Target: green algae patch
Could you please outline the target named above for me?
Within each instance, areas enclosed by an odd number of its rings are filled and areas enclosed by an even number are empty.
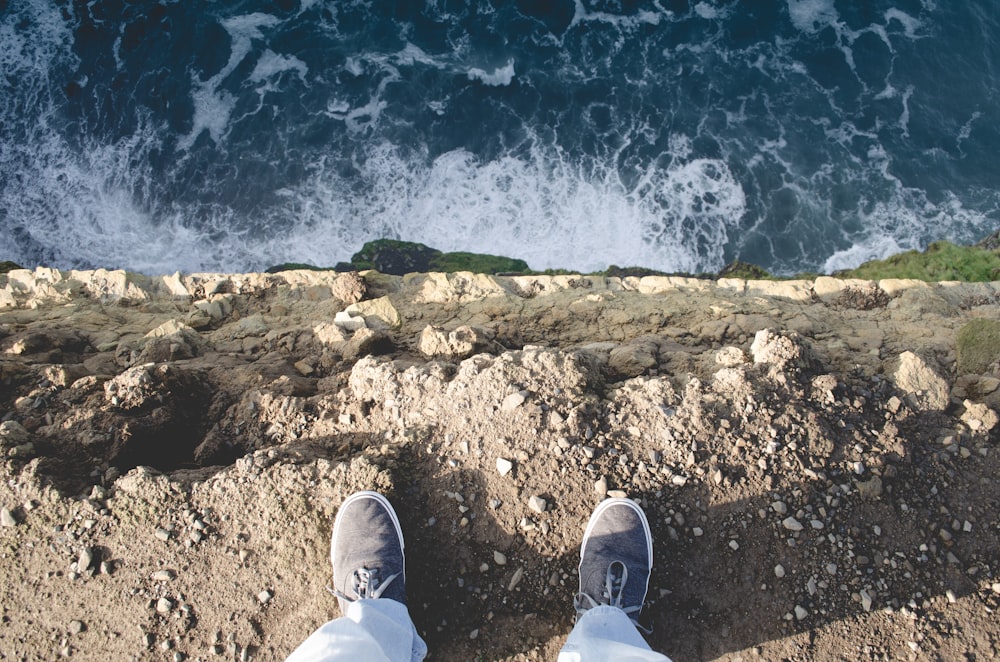
[[[449,273],[459,271],[467,271],[475,273],[495,274],[504,273],[522,273],[528,271],[528,264],[523,260],[501,256],[463,252],[450,252],[441,254],[431,259],[430,264],[432,271],[440,271]]]
[[[986,374],[991,366],[1000,359],[1000,321],[981,319],[977,319],[966,324],[958,332],[956,342],[957,373],[959,376],[967,374]]]
[[[931,243],[925,252],[909,251],[891,256],[883,260],[870,261],[854,269],[836,272],[835,277],[871,280],[892,279],[914,279],[929,282],[949,281],[980,282],[991,281],[1000,278],[1000,252],[975,246],[959,246],[946,241]]]

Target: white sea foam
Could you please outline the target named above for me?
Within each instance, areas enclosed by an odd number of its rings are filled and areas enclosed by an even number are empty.
[[[251,82],[259,83],[267,80],[278,74],[287,71],[294,71],[304,84],[308,73],[308,67],[302,60],[294,56],[276,54],[269,49],[264,51],[258,60],[249,78]]]
[[[231,40],[230,55],[226,64],[221,70],[206,81],[193,80],[194,88],[192,95],[194,110],[192,131],[178,140],[178,147],[182,150],[190,150],[199,136],[207,130],[215,144],[221,144],[227,132],[230,118],[236,102],[235,97],[228,91],[218,88],[251,51],[253,40],[264,38],[260,28],[276,26],[281,20],[269,14],[256,13],[248,15],[233,17],[222,21],[223,28],[230,34]]]
[[[815,33],[827,26],[836,24],[839,18],[833,0],[788,0],[788,10],[793,24],[798,30],[808,33]]]
[[[906,249],[902,248],[894,238],[883,236],[874,236],[857,242],[847,249],[836,252],[825,261],[822,269],[823,273],[832,273],[836,271],[855,268],[863,263],[873,260],[882,259]]]
[[[613,25],[620,29],[630,30],[644,24],[657,26],[665,15],[670,15],[669,11],[664,9],[657,4],[658,11],[641,10],[633,14],[614,14],[606,12],[588,10],[582,0],[575,0],[575,7],[574,14],[569,27],[573,28],[579,24],[587,22],[601,22]]]
[[[863,235],[854,239],[851,247],[836,252],[824,262],[823,271],[829,273],[836,270],[854,268],[869,260],[885,258],[900,251],[921,249],[929,243],[944,236],[963,237],[967,240],[973,240],[995,229],[996,222],[981,212],[968,209],[954,196],[950,194],[942,203],[934,204],[928,200],[923,192],[910,189],[900,189],[891,201],[878,203],[869,211],[859,209],[865,231]]]
[[[893,21],[897,21],[902,25],[905,35],[909,38],[917,38],[921,23],[918,19],[912,17],[901,10],[895,8],[891,8],[885,12],[884,16],[887,25]]]
[[[505,86],[510,84],[515,76],[514,63],[513,59],[510,59],[505,66],[496,68],[492,72],[488,72],[482,69],[473,67],[469,69],[468,76],[471,81],[477,79],[485,84],[491,86]]]
[[[666,168],[650,167],[633,188],[625,188],[615,172],[585,169],[563,160],[558,154],[537,149],[528,160],[510,156],[484,162],[464,149],[445,153],[426,165],[402,156],[394,147],[383,145],[370,153],[362,168],[362,177],[368,186],[361,192],[345,196],[348,189],[334,172],[320,171],[308,185],[288,192],[289,208],[295,209],[295,228],[284,234],[295,244],[282,246],[283,254],[272,253],[271,260],[300,259],[328,264],[332,255],[344,260],[365,241],[387,235],[425,243],[443,250],[461,250],[520,256],[535,268],[561,267],[585,270],[605,268],[608,264],[649,265],[668,270],[700,271],[723,266],[723,247],[745,211],[745,197],[738,183],[723,162],[706,159],[682,160]]]

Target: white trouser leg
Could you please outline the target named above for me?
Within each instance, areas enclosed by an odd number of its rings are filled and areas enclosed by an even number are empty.
[[[337,660],[393,662],[419,662],[426,656],[427,648],[414,627],[406,606],[398,601],[384,599],[363,599],[350,603],[344,616],[326,623],[314,632],[287,658],[286,662],[315,662],[323,660]]]
[[[569,636],[558,657],[558,662],[581,662],[614,660],[618,662],[670,662],[669,658],[659,653],[652,651],[623,610],[614,607],[602,605],[587,610],[579,619]]]

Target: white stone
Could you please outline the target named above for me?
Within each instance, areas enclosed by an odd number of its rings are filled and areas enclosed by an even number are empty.
[[[513,591],[516,586],[520,583],[523,578],[524,574],[524,568],[519,567],[514,573],[507,587],[508,591]]]
[[[547,507],[547,502],[544,498],[534,495],[529,498],[528,503],[529,509],[539,514],[544,513]]]
[[[513,464],[511,461],[504,458],[496,458],[496,468],[498,472],[501,476],[505,476],[509,474],[513,468]]]
[[[796,605],[794,609],[795,618],[800,621],[806,618],[810,614],[806,609],[799,605]]]
[[[495,563],[501,566],[506,565],[507,561],[506,556],[502,552],[498,551],[494,551],[493,555]]]
[[[366,327],[366,323],[364,317],[360,316],[355,316],[346,311],[339,311],[334,318],[334,324],[343,329],[349,331],[354,331]]]
[[[506,412],[512,411],[525,402],[525,397],[521,392],[516,392],[510,394],[504,398],[501,405],[501,409]]]
[[[792,531],[799,531],[803,530],[803,526],[798,520],[793,517],[786,517],[782,522],[782,526],[786,529]]]
[[[84,548],[80,553],[77,563],[77,571],[82,573],[88,570],[93,560],[93,551],[89,548]]]
[[[777,578],[782,578],[786,575],[785,570],[781,564],[777,564],[774,568],[774,573]]]

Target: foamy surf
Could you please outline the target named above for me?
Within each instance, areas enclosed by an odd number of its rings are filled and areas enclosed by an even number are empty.
[[[451,249],[522,257],[534,268],[602,269],[610,264],[646,266],[667,271],[710,272],[737,258],[780,272],[843,268],[897,249],[919,248],[939,238],[971,242],[1000,225],[998,112],[988,50],[970,46],[996,38],[1000,9],[985,1],[900,7],[886,0],[863,11],[828,0],[793,0],[754,9],[700,2],[681,12],[653,2],[628,12],[583,0],[547,7],[424,7],[407,15],[367,3],[302,3],[285,11],[253,2],[236,13],[219,6],[160,5],[123,12],[83,5],[55,9],[42,0],[8,4],[0,15],[0,62],[6,75],[0,97],[0,249],[5,259],[67,267],[114,266],[149,272],[260,269],[285,260],[328,265],[347,259],[367,240],[390,236]]]

